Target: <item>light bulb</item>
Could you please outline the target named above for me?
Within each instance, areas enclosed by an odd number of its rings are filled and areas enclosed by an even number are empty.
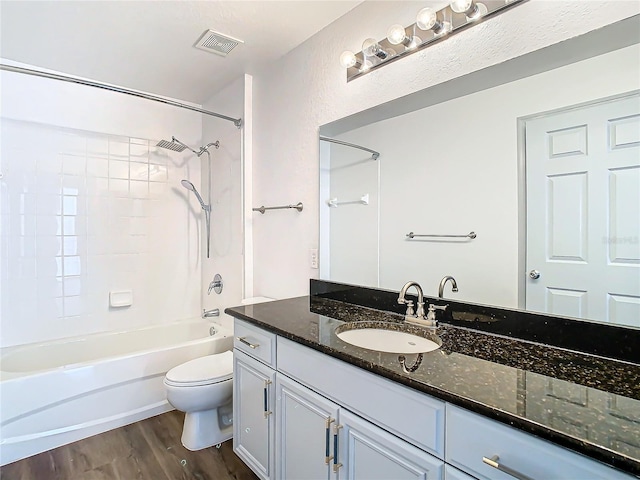
[[[373,56],[380,51],[380,46],[374,38],[368,38],[363,41],[362,47],[362,51],[365,56]]]
[[[474,3],[473,0],[455,0],[451,2],[450,6],[452,10],[456,13],[465,13],[470,10]]]
[[[384,51],[378,43],[374,38],[368,38],[363,42],[362,47],[362,51],[365,56],[369,57],[373,57],[373,56],[377,57],[382,60],[386,59],[388,57],[388,53]]]
[[[355,66],[358,61],[354,53],[350,51],[344,51],[340,56],[340,61],[341,65],[345,68],[349,68]]]
[[[390,43],[394,45],[398,45],[405,42],[406,36],[404,27],[399,24],[393,24],[388,30],[387,35],[387,39]]]
[[[451,2],[450,6],[453,12],[458,13],[464,13],[469,20],[474,20],[479,18],[487,13],[487,7],[483,4],[478,4],[473,0],[455,0]]]
[[[437,17],[436,13],[433,9],[429,7],[425,7],[418,12],[416,19],[416,25],[422,30],[431,30],[436,25],[437,21]]]

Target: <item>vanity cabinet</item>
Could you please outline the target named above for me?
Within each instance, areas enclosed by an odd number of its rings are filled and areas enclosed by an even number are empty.
[[[337,470],[340,479],[355,480],[443,480],[444,462],[421,450],[354,414],[346,409],[340,409],[336,443],[338,447],[337,467],[342,464]]]
[[[548,479],[631,480],[633,477],[590,459],[511,427],[498,423],[487,418],[452,405],[447,405],[446,462],[482,480],[513,480],[513,478]],[[493,466],[482,459],[494,460]]]
[[[234,354],[233,405],[234,410],[233,439],[233,451],[262,479],[273,479],[275,462],[275,381],[276,377],[275,364],[275,336],[241,321],[235,321]]]
[[[282,337],[277,336],[236,319],[234,361],[234,451],[263,479],[282,479],[373,480],[377,479],[480,480],[547,479],[631,480],[631,476],[535,436],[419,392]]]
[[[284,375],[277,374],[277,414],[276,443],[278,447],[276,466],[277,479],[330,479],[371,480],[379,479],[412,480],[424,479],[439,480],[443,478],[443,462],[367,421]]]
[[[276,381],[276,419],[277,423],[276,436],[276,443],[279,447],[276,453],[276,464],[277,478],[288,479],[325,479],[337,478],[333,473],[333,434],[338,416],[339,406],[281,374]]]

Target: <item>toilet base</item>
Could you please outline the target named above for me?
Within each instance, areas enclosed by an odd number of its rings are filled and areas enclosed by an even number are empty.
[[[210,447],[216,445],[232,438],[233,434],[233,426],[231,420],[231,410],[230,405],[220,407],[217,409],[186,413],[184,421],[183,431],[181,439],[183,446],[189,450],[194,451]]]

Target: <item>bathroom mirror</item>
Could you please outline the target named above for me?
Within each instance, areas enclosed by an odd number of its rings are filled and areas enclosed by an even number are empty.
[[[631,294],[617,295],[607,294],[607,312],[594,314],[580,307],[580,294],[570,293],[552,305],[548,299],[544,308],[527,306],[526,294],[530,270],[543,268],[527,264],[527,189],[525,171],[525,122],[566,110],[577,111],[596,102],[616,99],[640,89],[640,51],[636,17],[547,48],[322,126],[320,146],[320,279],[397,290],[408,280],[420,282],[427,296],[437,296],[439,283],[446,274],[454,276],[460,290],[453,294],[450,283],[445,287],[444,297],[467,302],[540,311],[630,326],[640,326],[640,273],[640,240],[636,221],[622,238],[611,231],[598,242],[625,250],[633,282]],[[640,168],[631,168],[625,184],[632,215],[639,196]],[[370,152],[327,141],[327,137],[371,149],[380,153],[377,159]],[[640,121],[627,125],[631,137],[638,134]],[[456,235],[460,237],[422,237],[418,235]],[[529,194],[537,190],[529,185]],[[617,316],[607,313],[617,309]],[[536,235],[529,226],[529,235]]]

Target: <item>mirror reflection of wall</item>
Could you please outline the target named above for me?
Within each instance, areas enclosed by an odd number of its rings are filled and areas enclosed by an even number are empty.
[[[364,152],[334,144],[321,149],[321,169],[329,173],[321,184],[321,251],[329,260],[320,274],[324,279],[396,290],[409,280],[420,282],[426,295],[435,296],[440,278],[452,274],[458,282],[459,293],[453,294],[447,289],[444,296],[457,300],[515,308],[523,306],[519,293],[521,269],[519,262],[524,252],[519,239],[519,162],[518,119],[637,90],[640,86],[640,47],[635,45],[605,54],[338,134],[333,137],[375,149],[382,154],[376,162]],[[478,233],[475,240],[406,240],[406,234],[466,234],[471,231]],[[369,205],[353,204],[330,208],[326,201],[332,198],[354,200],[369,193]]]

